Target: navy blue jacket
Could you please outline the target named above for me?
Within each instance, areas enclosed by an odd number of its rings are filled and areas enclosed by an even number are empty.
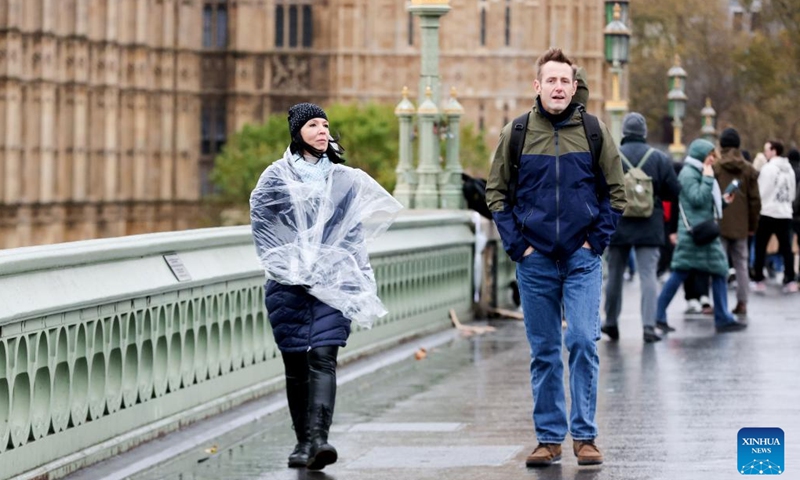
[[[324,346],[345,346],[351,330],[350,321],[343,316],[341,312],[322,302],[308,293],[306,287],[297,285],[284,285],[269,279],[265,286],[265,302],[274,337],[279,349],[284,352],[303,352],[313,348]]]
[[[520,160],[515,201],[510,203],[508,183],[513,180],[511,176],[511,153],[508,149],[513,121],[504,127],[494,157],[486,189],[486,198],[506,251],[512,260],[519,262],[528,246],[551,258],[567,258],[587,241],[596,254],[601,255],[609,242],[625,204],[624,181],[618,151],[608,129],[601,123],[603,147],[598,160],[599,173],[596,170],[584,129],[580,112],[574,107],[566,112],[566,118],[553,122],[539,105],[538,100],[531,113]],[[604,194],[598,197],[598,191]]]

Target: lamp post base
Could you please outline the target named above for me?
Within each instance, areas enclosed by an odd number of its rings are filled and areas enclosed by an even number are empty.
[[[622,121],[624,116],[628,111],[627,101],[612,101],[614,100],[606,102],[606,111],[610,120],[610,132],[617,146],[620,146],[622,135]]]
[[[671,144],[668,148],[669,152],[673,159],[677,161],[681,161],[685,157],[686,151],[686,147],[682,144]]]

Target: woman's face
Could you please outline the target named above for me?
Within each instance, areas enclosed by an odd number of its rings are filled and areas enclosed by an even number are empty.
[[[715,150],[712,150],[708,155],[704,161],[704,164],[713,166],[717,160],[717,154]]]
[[[304,142],[319,151],[324,152],[327,150],[330,136],[329,131],[329,125],[327,120],[323,118],[314,118],[310,120],[301,128],[300,133]]]

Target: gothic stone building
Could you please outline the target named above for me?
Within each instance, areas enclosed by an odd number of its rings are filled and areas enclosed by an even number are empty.
[[[0,0],[0,248],[196,227],[201,200],[212,190],[207,176],[226,138],[246,123],[256,122],[273,113],[283,114],[294,102],[375,101],[397,104],[404,84],[416,95],[420,66],[419,20],[406,12],[407,0]],[[561,46],[588,70],[592,93],[590,109],[600,114],[606,86],[602,30],[605,23],[602,0],[450,0],[451,11],[442,18],[440,36],[442,89],[456,86],[469,123],[485,131],[491,145],[503,124],[531,106],[536,57],[551,45]]]

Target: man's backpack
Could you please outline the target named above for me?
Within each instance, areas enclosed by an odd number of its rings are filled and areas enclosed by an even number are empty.
[[[654,206],[653,185],[652,178],[644,172],[643,168],[650,156],[656,150],[653,148],[649,148],[636,167],[620,151],[620,157],[628,169],[624,176],[624,185],[627,204],[623,213],[623,217],[638,218],[649,218],[653,213]]]
[[[514,120],[509,141],[510,162],[510,177],[508,182],[506,202],[510,207],[516,203],[516,193],[518,184],[520,164],[530,112],[526,112]],[[578,109],[581,115],[585,133],[588,143],[593,162],[593,169],[597,178],[603,178],[599,165],[599,159],[603,146],[603,136],[598,119],[587,112],[582,104],[578,104]],[[607,192],[604,187],[606,182],[596,182],[596,195],[600,198],[607,196]]]

